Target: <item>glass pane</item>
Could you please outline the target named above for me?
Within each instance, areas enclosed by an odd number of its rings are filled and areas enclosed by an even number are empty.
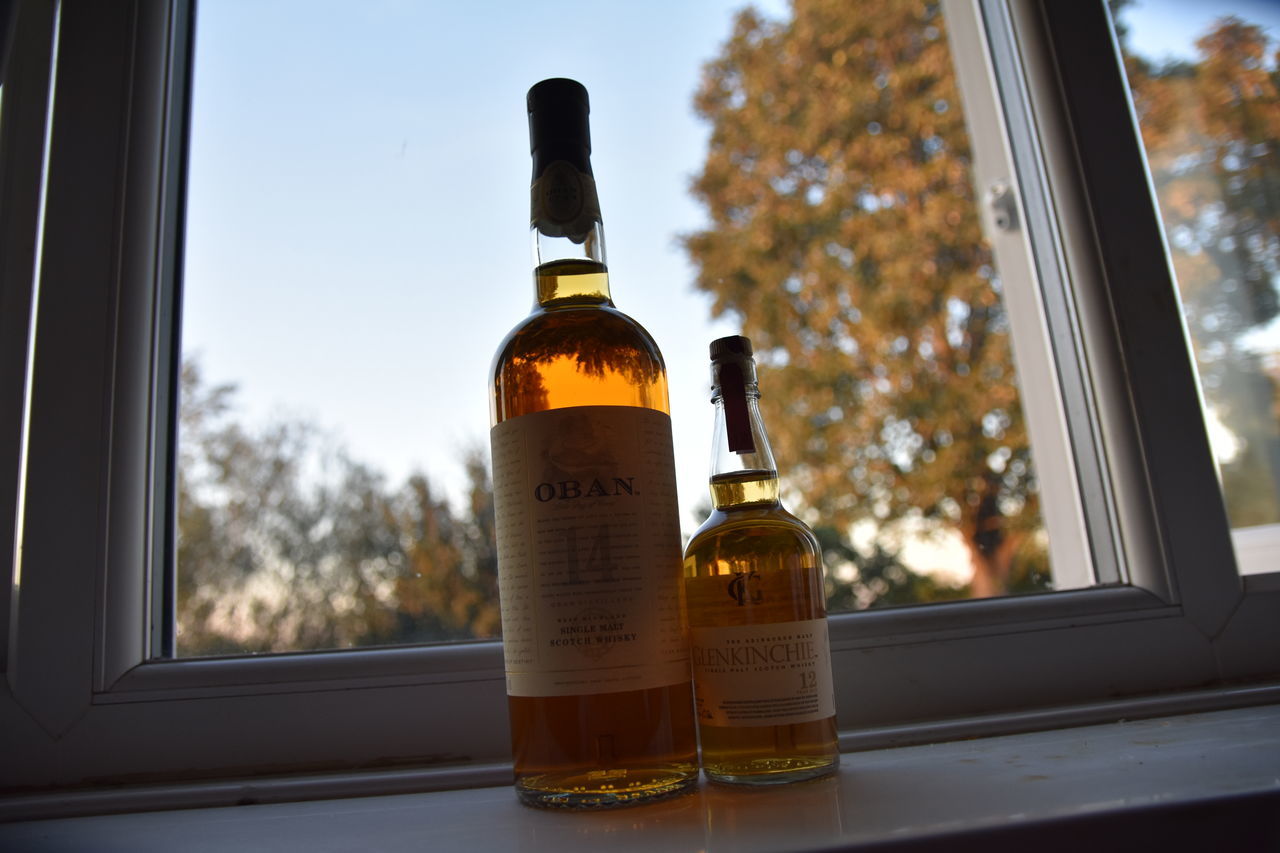
[[[1117,4],[1115,18],[1201,384],[1207,426],[1243,571],[1267,571],[1280,564],[1280,95],[1276,86],[1280,6],[1246,0],[1209,5],[1169,0]]]
[[[529,85],[547,76],[576,76],[592,92],[594,163],[606,220],[615,299],[655,335],[670,367],[680,495],[686,534],[705,517],[710,420],[706,343],[738,331],[757,341],[768,424],[793,508],[824,538],[833,611],[1048,589],[1053,587],[1029,439],[1021,410],[1000,277],[981,229],[964,122],[942,15],[936,6],[911,2],[762,4],[739,14],[740,0],[638,4],[323,4],[295,2],[201,4],[197,28],[183,324],[184,352],[177,584],[179,655],[260,652],[495,637],[498,621],[487,451],[487,373],[495,346],[533,302],[526,229],[529,169],[523,98]]]
[[[985,237],[972,172],[971,148],[945,21],[938,5],[882,0],[867,3],[795,2],[789,21],[745,14],[706,71],[694,103],[712,126],[712,143],[693,187],[711,221],[686,239],[700,288],[715,296],[714,308],[740,321],[755,342],[761,369],[763,410],[792,503],[825,542],[831,610],[1045,590],[1052,586],[1038,481],[1016,376],[1004,287],[1033,284],[1003,281]]]
[[[710,432],[705,343],[730,329],[709,319],[706,298],[690,290],[687,260],[673,237],[701,221],[686,185],[704,150],[706,131],[688,106],[702,63],[726,34],[736,1],[657,4],[373,2],[223,0],[199,5],[196,29],[183,315],[184,356],[177,573],[178,655],[280,651],[491,637],[499,632],[488,466],[488,370],[497,345],[534,302],[528,232],[530,167],[524,93],[539,78],[562,75],[580,78],[591,90],[596,163],[618,305],[646,325],[669,360],[676,422],[687,426],[676,445],[684,507],[702,497]]]

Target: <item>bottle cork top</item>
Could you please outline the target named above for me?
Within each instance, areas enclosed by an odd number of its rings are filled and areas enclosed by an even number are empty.
[[[567,146],[581,146],[588,154],[591,149],[588,117],[590,108],[587,90],[580,82],[566,78],[551,78],[539,82],[528,90],[526,101],[529,120],[531,153],[544,145]]]
[[[737,335],[720,338],[710,342],[710,357],[712,362],[719,362],[731,360],[743,360],[751,358],[753,354],[753,350],[750,340],[744,336]]]
[[[757,397],[755,368],[752,359],[753,350],[750,340],[744,336],[737,335],[716,339],[710,345],[712,384],[724,406],[726,434],[730,451],[739,454],[757,452],[751,428],[747,391],[749,385]]]

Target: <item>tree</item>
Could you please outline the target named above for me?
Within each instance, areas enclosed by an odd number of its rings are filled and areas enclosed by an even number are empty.
[[[709,150],[692,190],[709,212],[710,226],[685,238],[700,288],[714,297],[713,314],[735,313],[755,343],[769,390],[761,402],[776,446],[807,514],[843,530],[866,518],[883,525],[906,519],[932,530],[950,526],[961,532],[974,569],[970,593],[982,597],[1007,591],[1031,571],[1014,557],[1039,551],[1037,487],[1017,390],[1007,322],[989,249],[983,239],[970,172],[969,142],[938,5],[894,0],[850,4],[841,0],[794,0],[790,20],[773,22],[745,9],[718,57],[707,65],[694,105],[711,126]]]
[[[396,497],[395,515],[408,571],[396,578],[395,588],[400,618],[406,622],[400,641],[499,637],[501,630],[498,602],[496,532],[493,496],[486,457],[478,450],[471,451],[465,459],[470,485],[468,515],[456,518],[445,502],[433,499],[429,482],[419,474],[412,477]]]
[[[1228,511],[1233,526],[1280,523],[1280,351],[1256,333],[1280,316],[1280,91],[1275,43],[1259,27],[1225,16],[1197,41],[1198,61],[1158,65],[1125,49],[1126,66],[1191,338],[1208,413],[1231,432],[1230,446],[1217,448]]]
[[[177,485],[176,614],[179,649],[183,655],[286,651],[494,636],[500,633],[492,539],[492,498],[482,454],[473,450],[466,462],[472,485],[467,517],[458,518],[446,501],[435,499],[426,477],[414,474],[401,489],[389,489],[382,475],[354,459],[312,425],[298,421],[277,421],[252,434],[233,418],[233,386],[204,387],[197,363],[183,364]]]

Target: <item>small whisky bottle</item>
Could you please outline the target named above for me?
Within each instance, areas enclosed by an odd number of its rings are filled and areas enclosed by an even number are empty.
[[[533,86],[527,97],[533,166],[531,231],[535,258],[533,311],[499,345],[491,374],[491,438],[503,640],[516,789],[521,802],[540,807],[599,808],[639,803],[691,790],[697,782],[696,739],[684,617],[679,527],[666,369],[657,345],[641,325],[614,307],[605,259],[602,221],[591,167],[587,90],[574,80],[550,79]]]
[[[711,489],[714,509],[686,547],[684,568],[698,724],[704,772],[711,781],[747,785],[771,785],[819,777],[836,771],[839,758],[820,546],[811,531],[780,503],[778,474],[759,411],[759,391],[750,340],[736,335],[711,343],[713,402],[716,408]]]

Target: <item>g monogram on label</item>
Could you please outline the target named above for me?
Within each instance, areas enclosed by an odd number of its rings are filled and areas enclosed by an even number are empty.
[[[752,604],[760,604],[763,600],[763,593],[759,586],[759,573],[754,570],[747,572],[735,572],[727,587],[728,595],[735,600],[739,606],[745,606],[748,602]]]

